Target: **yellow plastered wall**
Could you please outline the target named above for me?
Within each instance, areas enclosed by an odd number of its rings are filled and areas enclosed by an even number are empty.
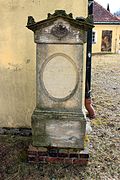
[[[33,37],[33,32],[30,31],[25,27],[27,22],[27,17],[31,15],[35,18],[36,22],[46,18],[48,13],[54,13],[54,10],[59,9],[64,9],[68,13],[73,13],[74,17],[81,16],[87,17],[87,6],[88,8],[87,0],[0,0],[0,22],[1,26],[0,29],[0,127],[29,127],[31,123],[31,115],[35,106],[35,95],[36,97],[35,88],[36,81],[35,78],[35,57],[36,49]]]
[[[96,42],[97,43],[93,44],[92,48],[92,52],[94,53],[98,53],[101,52],[101,46],[102,34],[102,30],[108,30],[112,31],[112,48],[111,52],[114,53],[118,53],[120,46],[119,48],[120,39],[119,41],[120,35],[120,25],[95,25],[94,29],[92,30],[96,32],[96,39],[97,37]]]

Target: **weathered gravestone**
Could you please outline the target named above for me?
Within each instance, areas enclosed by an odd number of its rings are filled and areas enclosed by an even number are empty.
[[[84,58],[84,43],[86,43],[87,37],[87,30],[93,26],[85,19],[81,18],[73,19],[72,14],[66,14],[66,12],[62,10],[56,10],[54,14],[48,14],[48,18],[36,23],[32,16],[28,17],[28,22],[27,27],[34,32],[34,39],[37,46],[36,59],[36,107],[32,115],[32,126],[33,146],[40,147],[74,148],[84,149],[84,141],[86,126],[86,118],[85,113],[83,109],[84,103],[85,69],[83,68]]]

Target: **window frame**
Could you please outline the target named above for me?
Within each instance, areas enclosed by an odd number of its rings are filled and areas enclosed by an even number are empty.
[[[92,44],[96,44],[97,42],[97,33],[94,29],[92,32]]]

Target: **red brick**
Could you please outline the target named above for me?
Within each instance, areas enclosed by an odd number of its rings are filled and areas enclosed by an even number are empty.
[[[68,157],[68,153],[58,153],[58,157]]]
[[[36,157],[34,156],[28,156],[28,162],[36,162]]]
[[[52,157],[57,157],[58,155],[59,149],[57,148],[49,148],[48,151],[49,156]]]
[[[79,158],[82,158],[85,159],[83,158],[88,159],[89,158],[89,154],[79,154]]]
[[[48,156],[48,152],[40,152],[42,151],[38,152],[38,156]]]
[[[44,156],[39,156],[38,158],[38,162],[43,162],[44,163],[46,159],[46,157]]]
[[[49,156],[52,157],[57,157],[58,155],[58,153],[49,153]]]
[[[83,159],[73,159],[73,164],[86,165],[87,165],[88,161],[89,160]]]
[[[36,151],[28,151],[28,154],[31,155],[37,155],[39,153]]]
[[[73,154],[69,154],[69,158],[78,158],[78,154],[76,153],[71,153]]]
[[[47,162],[52,163],[64,163],[64,158],[52,157],[47,157],[46,160]]]
[[[73,164],[73,159],[71,158],[65,158],[64,161],[65,164]]]
[[[33,153],[27,155],[30,157],[36,157],[36,154],[31,154]]]
[[[68,149],[61,149],[55,148],[51,148],[47,150],[47,148],[35,148],[29,147],[28,154],[28,162],[33,163],[57,163],[70,164],[87,165],[89,156],[89,154],[76,151],[71,149],[68,152]]]

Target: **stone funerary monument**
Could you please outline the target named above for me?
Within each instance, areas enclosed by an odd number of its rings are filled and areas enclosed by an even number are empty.
[[[83,18],[79,18],[73,19],[72,14],[68,14],[63,10],[56,10],[54,14],[48,14],[48,18],[39,22],[35,22],[33,17],[28,17],[28,21],[27,28],[34,32],[34,40],[37,46],[36,55],[36,107],[32,115],[32,126],[33,146],[38,147],[70,148],[76,148],[82,150],[84,149],[84,141],[86,126],[86,117],[83,109],[84,105],[85,77],[85,68],[83,68],[84,60],[84,44],[87,40],[87,33],[88,29],[93,27],[87,20]]]

